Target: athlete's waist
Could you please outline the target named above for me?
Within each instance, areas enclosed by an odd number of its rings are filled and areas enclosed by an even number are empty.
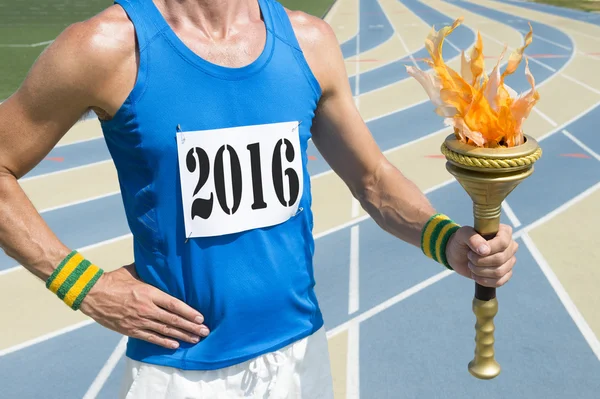
[[[241,297],[260,301],[262,290],[266,291],[264,295],[274,295],[279,288],[284,290],[281,295],[298,291],[304,291],[313,284],[312,265],[314,249],[314,241],[310,228],[311,223],[309,215],[299,215],[284,223],[270,228],[257,229],[227,236],[185,239],[183,235],[165,235],[159,238],[159,244],[155,246],[148,245],[134,234],[134,250],[136,267],[140,276],[143,280],[184,301],[201,306],[208,306],[207,299],[212,302],[219,301],[224,296],[231,298]],[[208,293],[218,293],[212,294],[207,298]]]

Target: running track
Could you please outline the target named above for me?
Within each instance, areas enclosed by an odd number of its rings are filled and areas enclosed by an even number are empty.
[[[310,148],[317,246],[315,265],[318,296],[326,318],[337,398],[461,398],[485,395],[494,398],[596,398],[600,383],[600,319],[595,311],[600,303],[600,296],[594,288],[600,281],[597,265],[598,247],[593,245],[593,230],[582,222],[600,223],[592,205],[600,200],[600,138],[596,127],[600,119],[600,81],[593,73],[600,65],[600,20],[587,14],[541,5],[510,1],[339,0],[326,18],[338,34],[358,105],[381,149],[424,190],[435,206],[465,224],[472,224],[470,202],[462,189],[444,170],[438,146],[448,132],[422,93],[407,76],[404,65],[414,63],[426,69],[420,60],[427,56],[422,44],[430,25],[450,24],[458,15],[465,15],[465,24],[450,37],[444,57],[455,62],[459,50],[472,46],[477,28],[483,33],[485,55],[498,55],[502,45],[519,46],[530,21],[536,35],[526,53],[543,99],[528,121],[527,131],[538,139],[545,152],[533,175],[509,196],[503,223],[512,224],[520,245],[519,262],[512,282],[499,290],[500,312],[496,318],[497,357],[503,368],[502,376],[488,383],[473,379],[465,369],[473,351],[472,283],[442,269],[413,249],[383,232],[354,205],[348,193],[314,148]],[[115,398],[123,365],[121,337],[63,308],[11,259],[0,257],[0,288],[5,326],[0,333],[1,398],[62,397]],[[105,143],[95,125],[79,137],[77,130],[22,181],[46,221],[66,244],[118,265],[130,261],[128,229]],[[98,181],[99,190],[80,188],[68,198],[43,190],[47,187],[65,187],[74,177]],[[522,68],[506,82],[519,92],[528,89]],[[389,60],[388,50],[393,47],[397,56]],[[492,68],[496,59],[488,59],[485,67]]]

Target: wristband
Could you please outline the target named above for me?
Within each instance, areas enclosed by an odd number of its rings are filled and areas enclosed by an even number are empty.
[[[422,231],[421,242],[421,249],[426,256],[442,264],[450,270],[453,270],[446,258],[446,248],[449,238],[461,227],[446,215],[438,213],[432,216],[425,225]]]
[[[46,282],[46,287],[55,294],[69,306],[74,310],[78,310],[83,300],[103,273],[103,270],[85,259],[81,254],[76,251],[72,251],[58,266]]]

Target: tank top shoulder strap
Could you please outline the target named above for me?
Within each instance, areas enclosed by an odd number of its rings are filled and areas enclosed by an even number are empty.
[[[259,0],[267,4],[271,11],[273,23],[273,34],[290,46],[301,52],[301,50],[293,29],[291,22],[284,7],[276,0]]]
[[[271,10],[273,25],[271,32],[280,40],[289,46],[299,66],[304,74],[317,97],[320,97],[321,93],[321,88],[308,63],[301,48],[288,15],[284,7],[276,0],[259,0]]]
[[[114,0],[114,3],[120,5],[125,11],[135,27],[140,53],[148,46],[161,31],[167,27],[166,21],[162,18],[158,18],[157,14],[161,14],[151,0]]]

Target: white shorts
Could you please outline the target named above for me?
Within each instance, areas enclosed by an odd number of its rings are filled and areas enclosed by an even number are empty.
[[[265,354],[240,364],[218,370],[184,370],[139,362],[128,358],[120,398],[126,399],[215,399],[259,398],[278,399],[334,399],[328,349],[325,329],[322,328],[312,335],[277,351]]]

